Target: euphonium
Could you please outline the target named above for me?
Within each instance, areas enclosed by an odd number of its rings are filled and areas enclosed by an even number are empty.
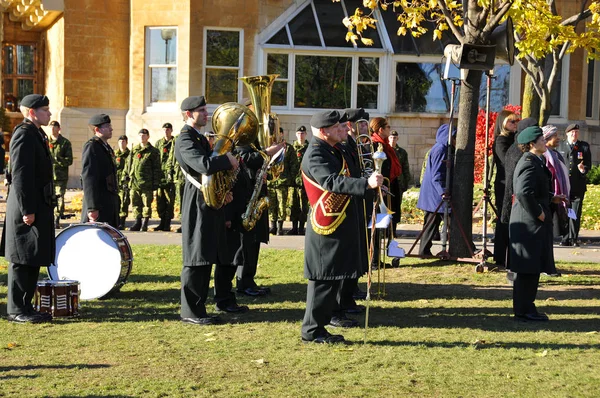
[[[246,106],[233,102],[221,104],[214,112],[212,116],[212,122],[213,130],[216,134],[216,139],[211,157],[222,155],[231,151],[235,145],[247,145],[251,143],[255,140],[258,129],[258,121],[254,113]],[[239,169],[235,170],[229,170],[218,172],[212,175],[202,175],[202,181],[201,188],[206,204],[210,207],[218,209],[223,206],[226,196],[231,190],[236,181]]]
[[[258,142],[262,149],[264,149],[272,145],[280,142],[279,137],[279,120],[276,114],[271,112],[271,94],[273,85],[279,74],[266,75],[242,77],[240,79],[245,85],[249,93],[253,108],[259,124],[258,129]],[[274,179],[278,178],[283,171],[283,163],[278,164],[270,169]]]

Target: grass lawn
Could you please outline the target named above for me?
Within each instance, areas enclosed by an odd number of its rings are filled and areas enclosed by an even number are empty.
[[[178,246],[134,246],[135,264],[129,281],[114,298],[84,302],[79,320],[60,319],[49,325],[19,325],[0,320],[0,396],[20,397],[33,396],[128,396],[331,397],[595,397],[600,395],[600,263],[559,264],[563,278],[543,278],[537,304],[552,320],[543,324],[514,322],[511,318],[511,289],[502,273],[475,274],[472,265],[405,259],[400,268],[386,271],[386,300],[372,300],[367,344],[363,344],[364,328],[341,332],[354,344],[346,346],[319,346],[300,342],[300,323],[304,311],[305,281],[302,277],[302,251],[264,250],[261,256],[258,283],[270,286],[274,293],[266,298],[240,298],[240,302],[250,306],[251,312],[237,316],[224,315],[229,324],[204,327],[179,323],[179,278],[181,251]],[[0,312],[6,313],[6,263],[0,263]]]

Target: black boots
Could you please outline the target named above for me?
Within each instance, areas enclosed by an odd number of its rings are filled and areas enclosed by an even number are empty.
[[[166,220],[162,218],[158,226],[153,228],[152,230],[155,231],[163,231],[165,230],[164,225]]]
[[[168,232],[172,231],[171,230],[171,219],[165,219],[164,225],[162,230]]]
[[[287,235],[298,235],[298,222],[296,221],[292,221],[292,229],[285,234]]]
[[[299,224],[298,234],[301,235],[305,235],[305,223],[304,221],[300,221]]]
[[[134,224],[129,230],[132,231],[140,231],[140,230],[142,226],[142,217],[140,216],[138,216]]]
[[[61,228],[60,225],[60,216],[55,216],[55,229],[59,229]]]
[[[284,221],[280,220],[278,221],[277,222],[277,231],[276,231],[278,236],[282,236],[283,234],[283,222]]]
[[[125,228],[125,223],[126,217],[120,217],[119,220],[118,229],[120,230],[124,230]]]
[[[270,226],[269,233],[273,235],[275,235],[277,232],[276,222],[274,221],[270,221]]]
[[[148,227],[149,217],[144,217],[143,222],[141,227],[141,231],[145,231],[144,232],[148,230]]]

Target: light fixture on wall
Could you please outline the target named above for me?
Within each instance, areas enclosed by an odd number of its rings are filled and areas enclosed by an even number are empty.
[[[161,29],[161,37],[165,42],[165,64],[169,64],[169,44],[170,40],[172,40],[175,35],[175,30],[170,28],[165,28],[167,29]]]

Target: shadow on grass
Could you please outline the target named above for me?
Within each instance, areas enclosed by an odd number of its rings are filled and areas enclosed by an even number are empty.
[[[19,374],[5,375],[1,373],[6,372],[23,371],[51,370],[76,369],[76,370],[87,369],[95,369],[108,368],[112,365],[104,364],[73,364],[63,365],[59,364],[53,365],[48,365],[43,364],[39,365],[8,366],[0,366],[0,380],[19,379],[33,379],[39,377],[39,374]]]
[[[132,273],[128,279],[128,283],[180,283],[180,275],[159,275],[153,274],[155,275],[149,274],[150,275],[142,274],[138,274]]]
[[[511,348],[520,349],[531,349],[535,350],[548,349],[556,350],[561,349],[596,349],[600,348],[600,344],[592,344],[544,343],[538,343],[532,342],[528,343],[520,342],[500,342],[485,344],[474,344],[463,342],[456,342],[406,341],[392,341],[388,340],[372,341],[367,340],[367,344],[375,346],[390,346],[413,347],[442,348],[470,348],[479,350],[484,349],[492,349],[496,348],[507,349]],[[358,344],[359,342],[354,343]]]

